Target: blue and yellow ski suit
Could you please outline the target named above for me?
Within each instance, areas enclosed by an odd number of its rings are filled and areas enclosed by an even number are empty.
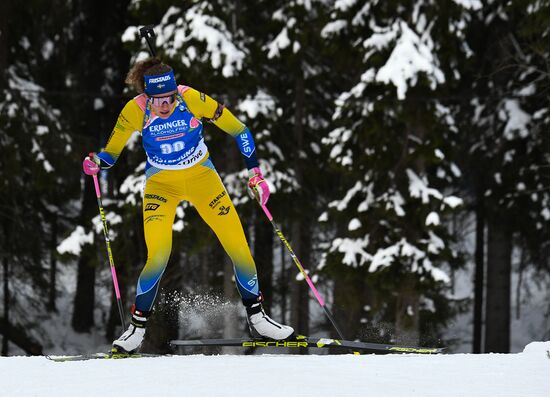
[[[210,158],[208,150],[203,138],[203,119],[211,120],[218,127],[234,137],[249,169],[258,166],[253,138],[248,128],[227,109],[208,96],[192,88],[180,85],[171,115],[166,120],[156,116],[146,95],[142,94],[129,101],[122,110],[106,146],[98,155],[102,168],[108,168],[114,164],[132,134],[136,131],[141,132],[143,146],[147,155],[146,180],[143,201],[143,216],[145,239],[148,253],[146,263],[137,282],[135,308],[142,312],[151,312],[158,291],[160,280],[165,270],[172,249],[172,229],[177,205],[183,200],[189,201],[214,232],[232,261],[238,290],[244,303],[258,301],[260,297],[256,268],[240,220],[227,191]]]

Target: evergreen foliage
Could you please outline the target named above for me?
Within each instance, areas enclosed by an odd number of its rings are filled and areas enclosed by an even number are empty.
[[[3,354],[10,354],[9,340],[28,354],[55,347],[56,335],[43,323],[59,309],[59,301],[74,300],[70,313],[54,315],[71,317],[74,331],[106,334],[106,344],[119,332],[100,220],[90,179],[79,171],[83,156],[104,146],[123,104],[135,94],[122,83],[131,64],[148,56],[146,44],[138,39],[139,26],[154,24],[158,55],[174,68],[178,83],[194,87],[226,105],[254,133],[259,161],[273,191],[268,207],[332,309],[347,338],[431,344],[458,342],[444,339],[457,316],[486,305],[486,350],[509,351],[511,310],[521,302],[512,303],[511,275],[535,274],[539,288],[550,289],[549,99],[550,77],[550,3],[542,0],[499,1],[459,0],[379,1],[338,0],[204,1],[132,0],[117,2],[87,0],[19,3],[7,0],[0,16],[0,181],[2,187],[0,241]],[[246,194],[247,173],[232,137],[207,124],[204,135],[213,159],[243,221],[257,264],[267,305],[276,318],[297,327],[300,333],[334,333],[258,206]],[[207,296],[216,306],[238,301],[229,261],[213,234],[189,204],[181,204],[176,215],[172,253],[149,335],[149,350],[165,351],[164,341],[176,335],[220,337],[223,329],[206,329],[209,334],[197,335],[191,318],[184,318],[188,296]],[[136,133],[113,169],[100,174],[114,255],[127,310],[134,299],[135,282],[146,259],[141,216],[141,198],[146,158]],[[486,294],[455,295],[455,275],[462,271],[473,273],[474,250],[478,252],[475,278],[482,287],[488,274]],[[245,330],[240,307],[223,320],[226,334],[240,335]],[[474,334],[479,338],[482,318],[476,317]],[[538,335],[550,336],[547,319]]]

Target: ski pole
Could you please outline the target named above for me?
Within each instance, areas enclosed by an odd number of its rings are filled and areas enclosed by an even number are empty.
[[[331,313],[327,307],[325,302],[313,283],[297,257],[289,243],[283,234],[274,221],[272,216],[270,212],[265,205],[263,205],[258,201],[264,212],[267,217],[271,223],[276,233],[288,250],[294,262],[305,279],[313,293],[318,302],[324,311],[327,317],[330,321],[341,339],[345,339],[341,331],[337,325]]]
[[[146,25],[148,26],[144,26],[139,29],[140,37],[141,38],[145,38],[147,44],[150,52],[153,57],[155,57],[156,53],[152,40],[153,39],[155,38],[154,25]]]
[[[119,313],[123,330],[127,329],[126,328],[124,318],[122,302],[116,272],[115,266],[112,253],[105,214],[102,204],[100,187],[98,182],[97,173],[92,175],[93,178],[96,194],[100,215],[103,225],[103,229],[106,245],[111,271]]]

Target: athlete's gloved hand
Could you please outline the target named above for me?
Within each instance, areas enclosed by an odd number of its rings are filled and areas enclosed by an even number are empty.
[[[249,190],[249,194],[253,199],[257,199],[259,203],[263,206],[267,203],[270,193],[269,187],[259,167],[256,167],[249,170],[249,180],[248,184]]]
[[[87,155],[83,161],[82,165],[84,173],[88,175],[96,175],[100,170],[100,160],[96,155],[96,154],[92,152],[88,156]]]

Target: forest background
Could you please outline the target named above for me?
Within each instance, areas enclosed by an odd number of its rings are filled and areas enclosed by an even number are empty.
[[[520,349],[531,340],[550,340],[550,194],[550,2],[541,0],[414,0],[295,0],[285,1],[53,0],[3,1],[0,16],[0,278],[2,355],[62,352],[109,344],[121,331],[92,180],[81,172],[81,161],[88,152],[99,150],[106,142],[124,104],[136,94],[123,85],[131,64],[147,56],[147,48],[137,35],[139,26],[154,24],[159,55],[175,69],[177,80],[223,102],[254,132],[259,160],[273,191],[268,207],[328,303],[346,338],[450,347],[451,351],[506,352]],[[167,341],[174,337],[240,336],[246,333],[246,320],[236,292],[231,265],[216,239],[191,206],[182,203],[175,218],[173,250],[144,345],[147,351],[168,352]],[[266,307],[276,319],[294,326],[301,334],[337,336],[268,221],[246,192],[246,169],[232,138],[208,124],[204,138],[244,224],[257,265]],[[100,175],[115,262],[126,312],[133,302],[136,281],[146,257],[142,228],[141,201],[145,159],[138,133],[131,140],[114,168]]]

